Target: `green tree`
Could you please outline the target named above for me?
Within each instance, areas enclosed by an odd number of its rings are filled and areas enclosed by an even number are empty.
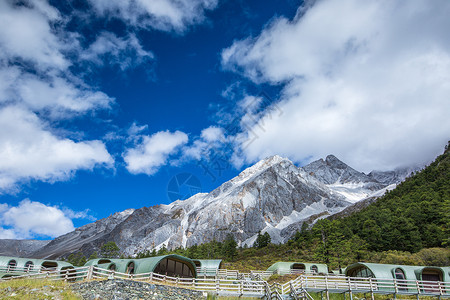
[[[228,234],[227,237],[224,242],[221,251],[222,249],[222,255],[226,257],[227,259],[232,260],[237,256],[237,251],[236,246],[237,248],[237,243],[234,238],[232,234]]]
[[[98,254],[95,250],[90,256],[88,259],[88,260],[97,259],[98,258]]]
[[[118,258],[120,254],[120,249],[116,244],[114,241],[111,241],[106,243],[101,247],[100,252],[100,256],[104,258]]]
[[[67,259],[68,262],[75,266],[84,266],[84,265],[86,262],[87,261],[86,258],[80,250],[79,252],[70,254]]]
[[[165,244],[163,244],[161,248],[157,251],[157,255],[160,256],[168,254],[170,252],[167,249]]]
[[[268,232],[266,232],[263,234],[260,233],[262,232],[259,232],[253,246],[256,248],[260,249],[268,246],[271,242],[271,238]]]

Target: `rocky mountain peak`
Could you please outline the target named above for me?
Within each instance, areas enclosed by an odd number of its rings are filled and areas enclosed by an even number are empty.
[[[337,158],[336,156],[332,155],[328,155],[325,160],[325,163],[332,168],[343,169],[351,168],[349,166]]]

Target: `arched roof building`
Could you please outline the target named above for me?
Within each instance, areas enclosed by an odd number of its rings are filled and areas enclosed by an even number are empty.
[[[90,260],[84,266],[97,266],[104,269],[113,270],[124,273],[131,274],[140,274],[153,272],[156,273],[169,276],[191,278],[197,276],[196,267],[194,263],[191,259],[181,256],[173,254],[168,255],[153,257],[138,259],[109,259],[101,258]]]
[[[201,276],[216,276],[217,274],[217,270],[219,270],[222,266],[222,260],[220,259],[212,260],[196,259],[192,259],[192,260],[197,268],[198,275]]]
[[[5,256],[0,256],[0,278],[21,275],[29,272],[38,272],[48,270],[52,271],[53,270],[60,271],[75,268],[71,263],[61,261],[40,259],[28,258],[13,257]]]
[[[419,266],[412,266],[389,264],[366,263],[358,262],[347,267],[344,274],[349,277],[357,277],[385,279],[413,280],[436,281],[450,281],[449,267]]]
[[[267,270],[281,275],[290,273],[295,272],[299,272],[321,274],[328,274],[328,268],[326,264],[311,263],[299,262],[277,262],[270,266]]]

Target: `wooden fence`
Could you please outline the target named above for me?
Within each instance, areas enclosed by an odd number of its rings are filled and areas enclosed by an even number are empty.
[[[9,280],[17,278],[27,278],[57,280],[62,280],[72,282],[82,280],[109,279],[120,279],[141,281],[187,288],[213,293],[218,295],[235,296],[262,297],[269,299],[280,299],[288,297],[295,299],[313,300],[309,292],[324,294],[328,300],[330,293],[337,293],[348,294],[352,300],[353,294],[370,294],[373,300],[375,294],[409,295],[422,296],[435,296],[439,298],[450,298],[450,282],[386,279],[342,277],[338,276],[301,275],[285,284],[274,283],[270,285],[264,280],[253,280],[250,275],[242,279],[238,277],[235,271],[221,272],[224,277],[210,278],[206,277],[190,278],[172,277],[156,273],[130,274],[90,266],[57,271],[43,270],[36,272],[23,273],[22,275],[3,279],[1,280]]]

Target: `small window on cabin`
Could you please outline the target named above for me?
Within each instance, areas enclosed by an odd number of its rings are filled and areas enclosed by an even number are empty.
[[[8,270],[12,271],[16,269],[15,268],[17,264],[18,263],[14,260],[10,260],[8,263]]]
[[[292,270],[304,271],[305,270],[305,266],[304,264],[300,264],[296,263],[292,265]]]
[[[56,270],[58,266],[59,265],[55,262],[51,261],[45,261],[42,263],[42,267],[48,270]]]
[[[425,281],[442,281],[442,274],[440,271],[433,269],[424,269],[422,273],[422,280]]]
[[[316,265],[312,265],[310,268],[313,273],[318,273],[318,267]]]
[[[33,269],[34,265],[32,261],[28,261],[24,264],[26,265],[24,266],[26,270],[30,270]]]
[[[101,259],[99,260],[98,260],[97,264],[102,264],[109,263],[112,261],[108,259]]]
[[[353,269],[348,272],[347,276],[352,277],[372,278],[375,277],[371,270],[365,266],[361,266]]]
[[[396,269],[395,270],[395,278],[398,279],[402,280],[406,279],[406,277],[402,269],[398,268]]]
[[[131,262],[127,265],[127,269],[126,273],[129,274],[134,274],[135,269],[134,271],[135,266],[133,262]]]
[[[395,274],[395,279],[397,279],[399,283],[398,286],[399,290],[402,291],[408,291],[406,283],[405,285],[406,280],[405,282],[406,277],[402,269],[398,268],[396,268],[394,272]]]
[[[201,265],[200,261],[195,260],[193,261],[195,265],[197,268],[201,267]]]
[[[116,269],[116,265],[113,263],[109,265],[108,270],[115,271]]]

